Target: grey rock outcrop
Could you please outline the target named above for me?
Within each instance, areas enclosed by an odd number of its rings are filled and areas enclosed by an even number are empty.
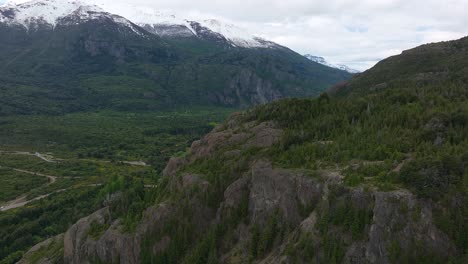
[[[108,218],[109,208],[102,209],[91,215],[80,220],[65,233],[64,240],[64,259],[65,263],[93,263],[97,261],[105,263],[140,263],[140,255],[142,238],[146,233],[153,232],[156,227],[164,225],[164,221],[171,213],[169,204],[162,204],[149,208],[145,212],[143,218],[135,233],[128,233],[121,230],[121,225],[119,220],[114,220],[106,231],[97,239],[89,237],[89,231],[93,222],[100,224],[104,224],[111,219]]]
[[[47,250],[55,245],[59,245],[54,248],[60,248],[63,243],[64,234],[61,234],[54,237],[52,237],[32,247],[29,251],[25,253],[23,257],[17,264],[52,264],[56,263],[56,259],[52,258],[53,257],[42,254],[42,251]],[[53,252],[59,254],[61,252]],[[41,256],[38,259],[37,255]],[[32,260],[33,258],[34,262]]]
[[[142,219],[134,232],[124,232],[118,219],[111,219],[107,207],[75,223],[64,235],[64,263],[140,263],[142,250],[150,251],[154,255],[163,254],[176,238],[174,233],[164,231],[166,226],[182,220],[190,225],[190,235],[194,237],[195,243],[218,225],[231,228],[229,236],[219,238],[219,248],[218,257],[221,263],[245,263],[251,261],[253,239],[260,239],[264,243],[256,258],[255,263],[308,263],[312,260],[321,262],[329,258],[326,241],[331,241],[336,251],[341,250],[340,263],[394,263],[398,256],[417,254],[433,255],[445,259],[458,254],[456,246],[445,233],[438,229],[432,215],[433,204],[429,201],[421,199],[404,189],[385,192],[370,188],[344,186],[340,170],[321,170],[317,171],[295,170],[275,167],[273,163],[265,157],[247,160],[247,167],[242,170],[234,170],[223,179],[226,183],[220,193],[215,193],[222,184],[203,174],[184,170],[187,166],[202,160],[222,157],[222,162],[238,162],[244,150],[252,148],[265,149],[279,142],[284,133],[271,122],[244,122],[243,115],[235,114],[226,123],[219,126],[199,141],[194,142],[187,157],[171,159],[164,171],[164,176],[168,179],[167,190],[172,197],[146,210]],[[92,223],[110,226],[98,237],[90,237]],[[216,194],[216,203],[207,204],[207,197]],[[311,247],[314,252],[310,259],[305,258]],[[151,235],[151,243],[146,239]],[[340,243],[332,240],[340,238]]]
[[[257,124],[256,122],[252,122],[239,126],[239,120],[241,117],[233,115],[228,123],[220,125],[200,140],[193,142],[191,147],[190,156],[190,162],[200,158],[210,158],[217,151],[223,148],[236,147],[237,150],[246,149],[252,147],[264,148],[269,147],[279,142],[284,132],[276,126],[273,122],[264,122]],[[165,171],[174,171],[176,162],[180,164],[183,162],[174,160],[166,167]]]

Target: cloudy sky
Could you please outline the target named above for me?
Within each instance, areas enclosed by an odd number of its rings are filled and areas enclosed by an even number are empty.
[[[468,0],[308,0],[251,0],[245,1],[223,0],[85,0],[117,8],[129,5],[143,6],[174,13],[178,16],[191,19],[210,18],[222,19],[245,28],[253,33],[286,46],[302,54],[308,53],[325,57],[329,62],[345,64],[360,70],[367,69],[383,58],[400,53],[401,51],[424,43],[455,39],[468,35]],[[24,0],[16,0],[13,2],[27,2]]]

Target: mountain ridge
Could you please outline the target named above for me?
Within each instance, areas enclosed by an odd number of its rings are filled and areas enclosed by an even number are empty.
[[[113,7],[98,2],[98,4],[134,21],[138,25],[155,29],[160,28],[175,27],[179,28],[179,35],[175,30],[170,35],[161,30],[154,31],[162,36],[181,36],[188,37],[193,36],[203,38],[203,34],[209,33],[222,35],[230,45],[239,47],[250,48],[273,48],[279,45],[256,36],[244,28],[240,28],[235,25],[215,19],[188,19],[180,18],[173,13],[159,11],[152,8],[148,8],[131,5]]]
[[[256,40],[263,48],[247,48],[231,44],[231,40],[195,22],[190,23],[197,31],[197,36],[179,37],[168,37],[155,34],[120,16],[90,8],[79,8],[79,3],[70,1],[71,7],[55,13],[46,19],[36,15],[33,19],[21,19],[15,23],[16,14],[20,19],[22,8],[2,7],[0,13],[6,22],[0,22],[0,33],[5,37],[0,39],[0,59],[7,62],[0,68],[2,82],[0,86],[5,95],[1,100],[3,114],[14,113],[26,114],[47,113],[55,114],[73,111],[86,111],[90,109],[109,109],[149,111],[187,105],[225,106],[239,108],[268,102],[286,97],[316,96],[334,83],[348,79],[350,75],[345,72],[331,69],[309,61],[287,48],[261,40]],[[39,4],[41,12],[61,3],[56,0],[36,1],[32,4]],[[17,6],[36,9],[31,4],[26,3]],[[30,30],[20,22],[31,25]]]
[[[231,24],[223,23],[219,20],[209,19],[194,21],[176,18],[174,15],[170,15],[154,10],[135,7],[131,7],[117,15],[111,14],[98,5],[89,3],[89,1],[83,1],[67,0],[63,1],[55,0],[34,0],[20,4],[7,3],[0,7],[0,22],[18,24],[22,25],[28,29],[33,28],[41,23],[45,23],[53,27],[60,23],[61,19],[67,16],[79,16],[82,20],[91,19],[95,19],[99,16],[106,16],[115,20],[128,26],[133,23],[147,29],[151,32],[160,36],[183,37],[199,37],[203,38],[203,34],[219,34],[231,45],[238,47],[251,48],[270,48],[278,45],[255,36],[248,33],[243,29],[237,27]],[[167,27],[178,27],[181,29],[169,32],[157,29]],[[194,35],[186,35],[190,32]]]
[[[414,85],[423,87],[427,86],[442,85],[453,83],[454,79],[462,85],[468,84],[467,69],[463,61],[468,59],[468,52],[466,48],[468,44],[468,36],[461,39],[421,45],[417,47],[403,51],[400,55],[392,56],[381,61],[367,71],[365,75],[361,74],[355,76],[347,82],[328,89],[329,94],[347,95],[350,93],[368,93],[388,89],[394,87],[410,87]]]

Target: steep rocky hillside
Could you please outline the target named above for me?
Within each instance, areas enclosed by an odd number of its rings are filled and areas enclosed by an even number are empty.
[[[141,186],[118,190],[107,185],[108,198],[102,209],[74,224],[63,236],[52,239],[27,254],[24,261],[34,262],[52,258],[71,263],[346,263],[466,263],[468,259],[468,151],[468,90],[463,75],[444,80],[445,86],[408,84],[403,86],[391,85],[377,89],[362,87],[346,96],[329,97],[326,93],[316,99],[290,99],[260,106],[250,111],[234,115],[200,140],[194,142],[186,153],[170,160],[158,185],[150,193],[145,193]],[[466,62],[459,62],[455,68],[448,67],[448,76],[455,76],[460,68],[466,68]],[[145,205],[139,200],[143,193],[152,199]],[[373,69],[359,77],[363,79],[377,70]],[[378,67],[390,67],[387,62],[382,62]],[[390,62],[404,59],[395,56]]]
[[[72,226],[64,236],[63,245],[65,263],[91,263],[96,260],[108,263],[173,263],[177,262],[190,263],[311,263],[445,263],[449,260],[461,264],[466,257],[468,227],[466,225],[466,168],[468,159],[465,121],[456,115],[444,125],[431,113],[421,119],[427,120],[423,127],[402,125],[410,120],[401,119],[401,125],[381,130],[382,135],[369,135],[370,130],[365,128],[375,126],[380,122],[369,117],[365,104],[357,116],[353,110],[349,117],[335,109],[341,102],[326,102],[325,101],[286,101],[246,114],[235,116],[199,141],[194,142],[186,157],[172,159],[167,166],[160,186],[155,205],[144,211],[141,221],[132,231],[126,231],[123,222],[114,216],[119,200]],[[315,125],[324,131],[322,136],[314,129],[303,130],[294,120],[305,113],[313,115]],[[323,127],[334,124],[323,121],[334,116],[336,127]],[[466,117],[467,109],[458,104],[459,110],[459,114]],[[378,110],[372,110],[376,116],[383,114]],[[348,120],[348,125],[339,123]],[[327,114],[329,107],[334,110]],[[391,114],[384,115],[392,119]]]

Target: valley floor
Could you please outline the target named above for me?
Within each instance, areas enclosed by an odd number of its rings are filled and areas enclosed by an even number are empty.
[[[101,194],[108,185],[117,179],[123,179],[130,184],[139,183],[147,190],[157,188],[160,172],[169,157],[185,151],[192,141],[212,129],[214,123],[221,121],[234,110],[222,108],[200,109],[150,113],[136,113],[107,111],[87,113],[75,113],[62,116],[18,116],[0,117],[0,255],[1,263],[15,263],[22,253],[38,242],[65,231],[71,223],[99,208],[106,197]]]

